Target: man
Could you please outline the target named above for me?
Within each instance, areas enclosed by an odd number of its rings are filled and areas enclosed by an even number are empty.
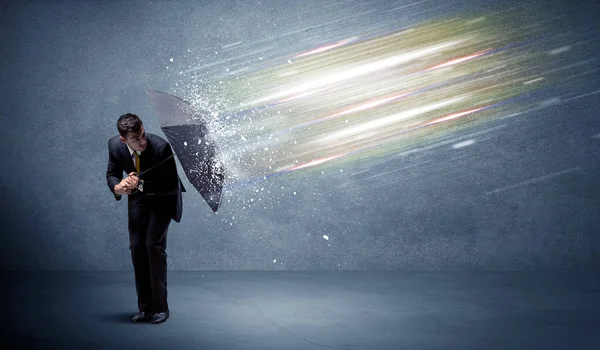
[[[137,115],[128,113],[121,116],[116,123],[119,134],[108,141],[109,159],[106,176],[108,186],[118,202],[124,194],[128,196],[128,226],[131,255],[134,269],[136,290],[138,298],[138,311],[132,318],[133,322],[148,321],[155,324],[165,322],[170,315],[167,300],[167,258],[166,249],[168,229],[171,219],[180,222],[182,214],[182,193],[186,191],[178,175],[175,160],[171,147],[167,141],[157,135],[146,133],[142,122]],[[145,171],[149,171],[139,178],[138,175]],[[124,180],[123,171],[129,175]]]

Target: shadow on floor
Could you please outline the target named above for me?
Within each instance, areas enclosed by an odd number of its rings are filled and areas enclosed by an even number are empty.
[[[99,321],[117,323],[128,323],[133,324],[132,319],[135,314],[135,312],[128,312],[122,311],[124,312],[119,312],[105,313],[98,315],[98,319]]]

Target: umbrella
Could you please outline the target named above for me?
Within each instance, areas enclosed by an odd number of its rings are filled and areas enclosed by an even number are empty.
[[[219,148],[212,138],[203,120],[198,115],[189,102],[185,101],[180,98],[160,91],[148,90],[151,102],[156,111],[160,126],[167,138],[175,155],[179,160],[190,183],[195,187],[216,214],[221,201],[225,175],[225,169],[220,159]]]

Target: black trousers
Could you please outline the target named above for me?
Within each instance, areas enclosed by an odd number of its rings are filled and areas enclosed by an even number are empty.
[[[172,199],[167,201],[165,197],[149,196],[139,192],[130,196],[128,204],[128,223],[131,255],[134,269],[136,290],[138,298],[138,309],[149,313],[162,312],[168,310],[167,295],[167,255],[166,250],[168,229],[171,219],[171,212],[168,205],[172,203]]]

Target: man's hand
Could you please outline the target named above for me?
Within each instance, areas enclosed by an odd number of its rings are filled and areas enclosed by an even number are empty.
[[[116,194],[123,195],[129,195],[132,190],[132,189],[128,184],[127,179],[123,179],[119,184],[115,185],[114,189],[114,193]]]
[[[131,172],[127,178],[122,180],[119,184],[115,185],[114,190],[115,194],[126,195],[130,195],[131,191],[137,188],[139,183],[139,178],[135,172]]]
[[[134,189],[138,187],[139,182],[139,178],[135,172],[131,172],[127,178],[125,180],[127,184],[127,185],[130,189]]]

